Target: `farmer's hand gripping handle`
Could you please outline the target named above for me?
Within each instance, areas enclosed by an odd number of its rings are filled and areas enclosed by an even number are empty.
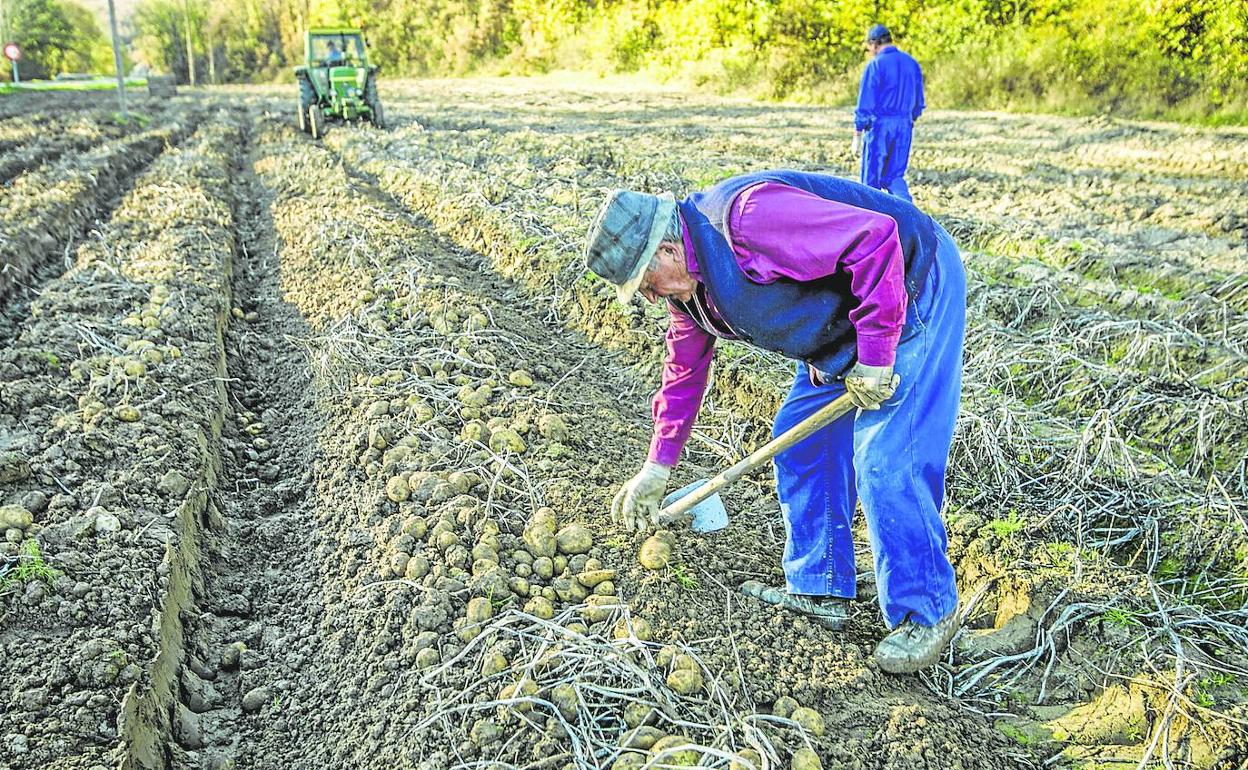
[[[844,394],[833,401],[698,488],[659,512],[657,517],[660,526],[670,524],[687,514],[693,507],[715,494],[724,487],[772,459],[781,452],[793,446],[855,408],[848,394]]]

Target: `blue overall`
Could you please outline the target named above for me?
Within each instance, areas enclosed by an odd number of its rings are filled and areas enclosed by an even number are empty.
[[[904,177],[907,169],[913,123],[921,114],[925,106],[921,68],[913,58],[891,45],[880,51],[867,65],[863,73],[855,117],[855,129],[866,132],[863,143],[860,181],[873,189],[885,190],[908,201],[912,199]]]
[[[949,235],[937,225],[937,253],[918,298],[907,308],[907,326],[916,330],[899,344],[894,369],[900,376],[898,391],[879,410],[848,414],[775,458],[778,492],[786,524],[787,539],[783,565],[790,593],[855,597],[856,571],[851,525],[856,502],[862,501],[875,563],[879,602],[887,625],[892,628],[910,617],[920,625],[934,625],[958,606],[954,572],[946,553],[947,537],[941,517],[947,461],[960,399],[966,284],[958,249]],[[845,392],[842,383],[812,386],[805,363],[799,362],[793,387],[775,419],[773,434],[777,436]]]

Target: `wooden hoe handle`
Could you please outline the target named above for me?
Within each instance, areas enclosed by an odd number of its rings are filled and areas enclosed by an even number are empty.
[[[661,525],[669,524],[686,514],[695,506],[763,464],[770,461],[779,453],[795,445],[855,408],[848,394],[843,394],[779,436],[775,438],[752,453],[658,513],[658,520]]]

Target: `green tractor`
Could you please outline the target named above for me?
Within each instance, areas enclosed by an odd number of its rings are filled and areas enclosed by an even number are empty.
[[[324,135],[327,120],[331,118],[343,120],[367,119],[379,128],[384,128],[383,112],[376,85],[378,67],[369,64],[364,39],[360,30],[352,28],[312,28],[305,33],[305,64],[294,69],[300,90],[299,97],[298,122],[300,129],[318,139]]]

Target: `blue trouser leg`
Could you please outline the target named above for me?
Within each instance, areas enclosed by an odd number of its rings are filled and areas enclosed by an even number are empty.
[[[862,183],[875,189],[885,190],[908,201],[912,200],[909,190],[904,178],[908,165],[913,123],[907,118],[891,118],[877,118],[864,138],[861,173]]]
[[[853,419],[846,415],[775,458],[776,480],[786,525],[786,545],[783,562],[788,592],[801,594],[828,595],[852,598],[856,595],[856,571],[851,525],[857,499],[853,462]],[[845,391],[839,386],[812,386],[805,363],[799,363],[794,383],[773,424],[773,436],[779,435],[827,404],[836,395]]]
[[[881,179],[887,154],[887,148],[881,140],[883,134],[874,126],[865,132],[863,139],[861,154],[860,180],[862,184],[875,189],[883,189]]]
[[[894,369],[902,378],[897,392],[880,410],[848,415],[775,458],[777,482],[788,535],[783,562],[790,592],[853,596],[854,567],[849,522],[857,498],[862,500],[874,557],[880,605],[886,622],[891,628],[911,616],[920,624],[932,625],[958,606],[954,572],[946,554],[947,539],[940,512],[944,499],[945,473],[961,390],[962,347],[965,324],[965,278],[958,252],[950,237],[940,229],[937,257],[919,299],[908,307],[909,334],[899,347]],[[795,384],[776,418],[775,432],[780,432],[844,392],[843,385],[810,386],[805,364],[799,364]]]

